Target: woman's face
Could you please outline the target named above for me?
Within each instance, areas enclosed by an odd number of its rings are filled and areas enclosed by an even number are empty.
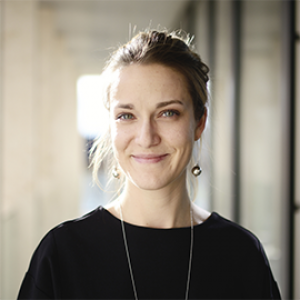
[[[194,141],[199,139],[204,128],[206,116],[202,118],[197,124],[195,120],[192,100],[187,89],[184,77],[179,73],[170,68],[158,64],[146,65],[139,65],[135,64],[124,68],[118,71],[111,89],[110,110],[110,125],[114,154],[121,168],[129,180],[127,184],[133,184],[141,189],[148,190],[158,190],[170,185],[176,185],[185,180],[186,172],[186,167],[190,159]]]

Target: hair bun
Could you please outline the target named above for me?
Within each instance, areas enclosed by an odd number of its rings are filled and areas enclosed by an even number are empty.
[[[168,42],[166,41],[171,40],[172,37],[170,36],[166,36],[168,35],[164,32],[152,31],[149,36],[148,45],[154,44]]]

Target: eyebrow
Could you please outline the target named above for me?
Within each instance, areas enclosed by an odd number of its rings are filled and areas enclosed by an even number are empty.
[[[183,102],[179,100],[171,100],[169,101],[161,102],[157,104],[156,108],[161,108],[167,106],[171,104],[178,104],[183,105]]]
[[[179,100],[169,100],[171,101],[166,101],[158,103],[156,106],[156,108],[160,108],[173,104],[178,104],[183,105],[183,102]],[[134,105],[129,103],[130,104],[119,104],[115,107],[120,108],[127,109],[131,110],[134,109]]]
[[[134,105],[132,104],[119,104],[115,107],[118,108],[127,109],[131,110],[134,109]]]

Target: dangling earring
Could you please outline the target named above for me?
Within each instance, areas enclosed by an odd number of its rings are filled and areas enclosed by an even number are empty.
[[[199,167],[198,163],[197,165],[193,167],[191,171],[194,176],[196,177],[200,175],[202,171],[203,170]]]
[[[112,174],[114,178],[119,179],[120,178],[120,174],[118,168],[116,167],[114,167],[112,171]]]

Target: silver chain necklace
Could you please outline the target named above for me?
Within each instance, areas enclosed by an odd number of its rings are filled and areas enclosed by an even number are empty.
[[[123,219],[121,206],[120,201],[118,201],[119,205],[121,223],[124,245],[127,257],[130,273],[131,279],[134,295],[135,300],[138,300],[138,296],[134,279],[129,250],[127,240],[125,228]],[[193,235],[194,237],[193,230],[193,218],[191,204],[190,205],[190,209],[191,229],[191,239],[190,248],[189,263],[189,267],[188,271],[186,288],[185,299],[186,300],[188,299],[189,290],[190,282],[191,266],[192,262],[193,242]]]

